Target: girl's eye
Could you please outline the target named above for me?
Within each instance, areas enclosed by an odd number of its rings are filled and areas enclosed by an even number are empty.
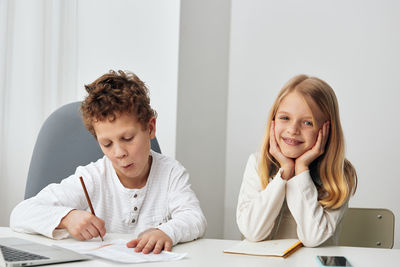
[[[280,119],[283,120],[289,120],[289,117],[287,116],[281,116]]]
[[[310,121],[305,121],[304,124],[308,126],[313,126],[313,123]]]

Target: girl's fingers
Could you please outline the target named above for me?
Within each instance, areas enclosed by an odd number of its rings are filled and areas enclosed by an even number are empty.
[[[322,143],[323,141],[323,131],[321,128],[318,132],[317,140],[316,141],[313,147],[308,151],[303,154],[303,155],[307,155],[306,159],[307,158],[312,161],[323,153],[323,149],[324,147]]]
[[[308,166],[317,158],[323,154],[325,150],[325,146],[328,139],[329,133],[329,121],[328,121],[323,124],[321,128],[319,129],[317,138],[313,147],[298,158],[297,157],[295,165],[299,164],[301,166]]]
[[[329,135],[330,125],[330,121],[327,121],[325,127],[324,126],[325,131],[324,136],[324,147],[328,139]]]
[[[319,149],[320,151],[320,155],[324,153],[325,147],[326,144],[329,136],[330,122],[328,121],[324,123],[322,129],[322,138],[321,145]]]
[[[274,121],[271,122],[270,137],[270,152],[273,156],[277,156],[277,152],[279,151],[279,148],[277,144],[274,129]]]
[[[329,134],[329,121],[325,122],[320,130],[322,132],[321,136],[322,135],[321,141],[319,149],[320,153],[320,155],[323,154],[325,147]],[[317,141],[318,143],[318,140]]]
[[[294,165],[294,161],[291,159],[286,157],[282,152],[277,141],[275,134],[275,121],[271,121],[270,136],[270,143],[269,152],[279,163],[281,168],[285,169],[284,170],[281,175],[283,179],[289,179],[292,177]]]
[[[317,151],[319,153],[320,153],[322,141],[322,137],[323,133],[322,135],[323,130],[321,128],[318,133],[318,136],[315,144],[313,149]]]
[[[271,146],[273,144],[275,144],[275,138],[274,127],[274,123],[272,120],[270,130],[270,142]]]

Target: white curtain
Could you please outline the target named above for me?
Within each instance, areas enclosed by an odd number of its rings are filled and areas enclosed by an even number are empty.
[[[77,0],[0,0],[0,162],[0,215],[0,226],[8,226],[10,213],[13,207],[23,199],[30,159],[38,132],[41,125],[50,113],[61,105],[77,100],[77,54]]]

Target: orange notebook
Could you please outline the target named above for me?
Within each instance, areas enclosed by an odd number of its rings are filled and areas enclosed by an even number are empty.
[[[231,248],[223,251],[224,253],[237,254],[250,255],[259,256],[282,257],[286,258],[298,249],[304,245],[297,239],[279,239],[277,240],[272,240],[257,242],[253,242],[246,240],[239,242]]]

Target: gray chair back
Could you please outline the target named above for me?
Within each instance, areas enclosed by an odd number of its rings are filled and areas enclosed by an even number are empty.
[[[50,183],[58,183],[63,179],[73,174],[78,166],[83,166],[95,161],[104,156],[96,140],[84,126],[80,116],[79,109],[82,102],[74,102],[63,106],[52,113],[46,120],[41,128],[34,147],[27,178],[25,193],[25,199],[35,196],[38,192]],[[151,140],[151,146],[152,150],[161,153],[160,147],[156,138]]]
[[[343,219],[341,232],[339,236],[338,245],[345,246],[367,247],[384,248],[392,248],[394,241],[394,216],[393,212],[387,209],[357,208],[349,208],[345,214]]]

